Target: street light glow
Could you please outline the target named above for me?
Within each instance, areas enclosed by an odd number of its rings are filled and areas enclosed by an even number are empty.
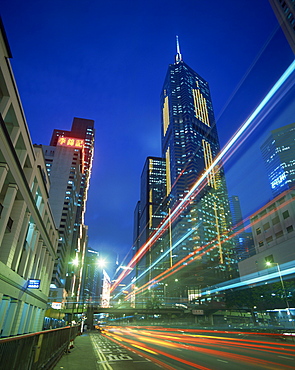
[[[98,267],[102,268],[106,266],[106,260],[104,259],[99,259],[97,262]]]
[[[79,261],[78,257],[74,257],[76,258],[73,260],[72,259],[72,263],[74,266],[78,266],[79,265]]]

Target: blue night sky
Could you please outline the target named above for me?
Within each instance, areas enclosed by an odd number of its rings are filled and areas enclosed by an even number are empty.
[[[139,197],[140,176],[146,156],[161,156],[160,129],[160,94],[168,65],[173,62],[176,51],[175,36],[179,34],[180,46],[184,61],[209,82],[221,145],[225,144],[293,60],[294,56],[282,32],[267,0],[214,0],[210,1],[192,0],[169,0],[129,1],[113,0],[105,1],[83,0],[44,1],[2,0],[0,9],[13,57],[11,62],[33,143],[48,145],[54,128],[70,130],[73,116],[95,120],[96,134],[95,154],[87,206],[86,223],[89,227],[89,246],[108,256],[113,266],[118,252],[121,261],[132,247],[133,231],[133,212]],[[243,214],[248,215],[269,199],[271,195],[259,148],[270,129],[292,123],[294,115],[291,101],[289,106],[273,113],[273,117],[257,130],[227,166],[229,195],[240,195]]]

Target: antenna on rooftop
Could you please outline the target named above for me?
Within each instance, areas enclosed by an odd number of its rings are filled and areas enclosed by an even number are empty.
[[[176,47],[177,53],[175,59],[176,63],[178,63],[182,61],[182,54],[181,56],[179,41],[178,36],[176,36]]]

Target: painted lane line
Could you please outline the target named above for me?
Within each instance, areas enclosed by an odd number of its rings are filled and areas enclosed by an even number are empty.
[[[286,356],[278,355],[278,357],[291,360],[294,360],[294,358],[291,358]]]
[[[229,362],[224,360],[218,359],[216,360],[224,363],[228,363]]]

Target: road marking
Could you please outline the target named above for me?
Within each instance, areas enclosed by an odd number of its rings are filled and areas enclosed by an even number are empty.
[[[285,356],[284,356],[279,355],[277,356],[285,359],[293,360],[295,359]]]
[[[218,359],[216,360],[224,363],[228,363],[229,362],[224,360]]]

